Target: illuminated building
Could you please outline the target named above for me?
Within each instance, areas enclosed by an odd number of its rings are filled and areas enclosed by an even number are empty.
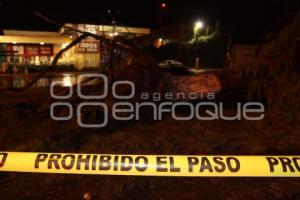
[[[59,32],[26,31],[14,30],[3,30],[4,34],[0,36],[0,64],[6,63],[18,65],[49,65],[53,59],[54,56],[63,48],[64,48],[80,35],[77,32],[67,29],[62,28]],[[91,38],[88,38],[83,41],[65,53],[64,54],[59,61],[58,64],[74,64],[78,69],[92,67],[99,67],[102,59],[103,52],[102,43]],[[83,31],[106,36],[109,37],[115,37],[121,35],[128,38],[133,38],[148,35],[151,33],[150,29],[143,28],[111,26],[101,25],[75,24],[65,24],[68,26]]]

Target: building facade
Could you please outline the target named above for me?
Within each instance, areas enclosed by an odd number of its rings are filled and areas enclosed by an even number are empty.
[[[50,65],[54,57],[60,50],[64,48],[79,36],[78,32],[63,28],[58,32],[25,31],[15,30],[3,30],[4,34],[0,36],[0,64],[25,65]],[[103,44],[99,41],[92,38],[88,38],[69,50],[59,59],[58,64],[67,65],[74,65],[77,69],[99,67],[101,62],[105,62],[105,54]],[[124,27],[82,24],[65,24],[68,26],[83,31],[101,35],[108,37],[114,37],[121,35],[129,38],[142,36],[151,34],[151,30],[146,28]]]

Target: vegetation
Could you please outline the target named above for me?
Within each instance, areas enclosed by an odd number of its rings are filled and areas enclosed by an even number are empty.
[[[42,65],[24,64],[17,64],[16,67],[18,73],[23,73],[27,70],[28,73],[39,73],[45,70],[45,68],[49,67],[49,65]],[[61,65],[57,65],[50,70],[53,72],[69,72],[82,71],[86,71],[98,69],[99,68],[92,67],[88,67],[82,68],[80,69],[76,68],[74,64],[59,64]],[[14,71],[14,67],[13,65],[9,65],[7,72],[9,73],[13,73]]]
[[[217,25],[216,30],[209,34],[204,34],[197,36],[194,34],[193,38],[188,41],[178,42],[174,43],[170,43],[162,47],[159,51],[157,60],[161,61],[170,59],[177,60],[185,64],[186,66],[191,67],[195,65],[195,60],[197,57],[200,58],[200,65],[203,67],[213,67],[215,68],[224,66],[226,62],[226,50],[228,41],[228,37],[226,35],[222,35],[219,30]]]
[[[299,66],[295,36],[296,25],[292,23],[275,39],[261,46],[259,57],[255,60],[251,60],[248,65],[226,71],[229,78],[233,79],[233,72],[248,83],[247,91],[249,100],[255,100],[264,101],[268,107],[268,117],[260,121],[200,121],[196,120],[184,121],[174,121],[167,115],[162,121],[154,122],[150,121],[148,113],[139,122],[133,121],[123,123],[113,122],[105,129],[82,129],[77,126],[76,119],[66,122],[59,122],[49,119],[49,105],[53,99],[45,99],[43,95],[43,102],[27,99],[34,91],[27,90],[23,93],[18,93],[24,102],[17,105],[4,106],[12,102],[9,94],[3,93],[0,108],[0,137],[4,142],[0,143],[0,148],[8,151],[49,152],[63,152],[133,154],[184,155],[231,155],[235,154],[246,155],[297,155],[299,151],[300,130],[299,123],[274,118],[281,117],[285,119],[299,119],[300,87],[299,75],[296,73]],[[221,180],[181,178],[127,177],[107,176],[86,176],[21,174],[11,173],[1,175],[0,192],[6,195],[6,199],[61,199],[67,196],[73,199],[80,199],[87,191],[100,198],[107,199],[140,199],[146,196],[150,199],[200,199],[218,199],[226,197],[236,199],[299,199],[299,179],[238,179],[225,179]],[[151,58],[139,54],[128,58],[126,64],[120,68],[120,72],[115,74],[116,79],[134,81],[137,92],[165,91],[166,86],[161,85],[162,75],[157,69]],[[185,44],[169,44],[160,51],[162,58],[175,59],[192,64],[195,56],[200,54],[193,45]],[[99,94],[100,90],[92,86],[85,88],[84,94]],[[94,122],[96,110],[83,115],[84,119]],[[215,45],[223,37],[218,37],[209,42],[197,45]],[[76,96],[67,100],[75,105],[81,101]],[[234,114],[237,110],[228,108],[225,113]],[[105,103],[111,107],[113,99],[106,99]],[[237,96],[233,92],[232,99],[237,100]],[[63,108],[58,114],[65,114]],[[158,189],[166,191],[163,195]]]
[[[297,35],[299,35],[300,17],[300,12],[298,16],[292,21],[275,37],[271,40],[261,45],[257,59],[249,61],[248,66],[241,66],[236,69],[243,79],[249,80],[248,100],[259,100],[265,102],[268,108],[268,115],[279,118],[286,118],[296,120],[300,120],[300,90],[299,57],[298,59],[299,50],[297,46]]]

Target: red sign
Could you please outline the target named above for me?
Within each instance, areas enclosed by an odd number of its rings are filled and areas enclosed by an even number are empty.
[[[25,47],[25,56],[31,57],[32,56],[39,56],[39,47],[37,46],[29,45],[31,46],[27,45]]]
[[[43,45],[41,46],[40,47],[40,53],[39,51],[40,56],[52,56],[53,54],[53,46],[49,45]]]
[[[33,45],[23,45],[25,54],[24,53],[25,57],[40,56],[53,56],[53,45],[35,45],[31,44]]]

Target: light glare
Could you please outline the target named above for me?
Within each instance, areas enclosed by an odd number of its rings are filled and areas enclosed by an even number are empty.
[[[195,24],[195,29],[200,30],[198,29],[202,29],[204,25],[202,21],[197,21]]]

